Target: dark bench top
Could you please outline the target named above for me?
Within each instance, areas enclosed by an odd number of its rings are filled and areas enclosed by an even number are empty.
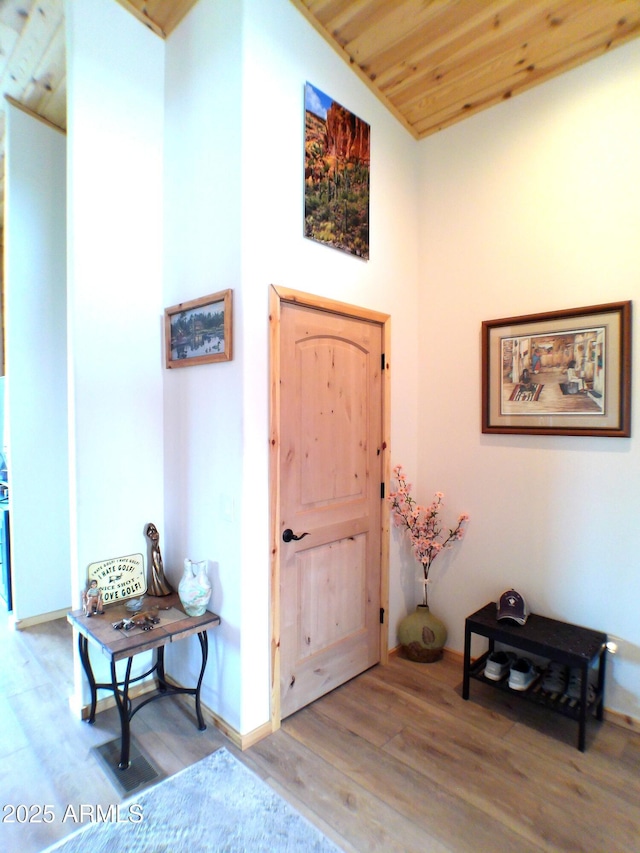
[[[593,660],[607,643],[607,635],[602,632],[552,619],[535,614],[530,614],[524,626],[505,620],[497,620],[497,610],[495,602],[491,602],[466,619],[467,630],[482,635],[499,642],[519,648],[572,665],[577,665]]]

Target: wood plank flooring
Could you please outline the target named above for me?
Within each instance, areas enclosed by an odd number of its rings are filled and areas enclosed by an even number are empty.
[[[455,851],[587,851],[591,853],[636,853],[640,848],[640,735],[606,722],[589,721],[586,753],[576,750],[577,723],[472,681],[470,701],[461,700],[461,664],[452,658],[423,666],[393,656],[388,666],[374,668],[285,720],[280,730],[241,754],[213,725],[199,733],[189,702],[176,697],[151,704],[135,717],[132,728],[137,741],[163,771],[170,775],[225,745],[346,851],[397,853]],[[122,802],[90,748],[119,734],[115,708],[99,714],[93,727],[76,719],[67,705],[72,683],[72,634],[64,619],[19,632],[7,631],[0,615],[0,804],[52,804],[58,819],[50,824],[1,824],[0,849],[12,853],[36,853],[77,827],[59,820],[67,804],[108,804]]]

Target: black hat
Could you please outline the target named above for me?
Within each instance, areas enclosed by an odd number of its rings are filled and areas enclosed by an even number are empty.
[[[502,594],[497,604],[497,620],[510,619],[521,625],[525,624],[529,615],[529,611],[524,598],[521,594],[514,590],[510,589]]]

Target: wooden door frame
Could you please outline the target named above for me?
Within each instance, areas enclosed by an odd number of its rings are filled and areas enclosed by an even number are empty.
[[[271,285],[269,303],[270,345],[270,438],[269,470],[270,492],[270,566],[271,572],[270,597],[271,728],[275,732],[281,725],[280,670],[280,629],[281,625],[280,592],[280,505],[281,495],[280,472],[281,431],[280,416],[280,375],[281,313],[282,303],[294,304],[366,321],[380,325],[385,363],[382,373],[382,454],[381,467],[383,482],[389,482],[390,466],[389,436],[390,432],[390,315],[281,286]],[[388,660],[389,562],[389,515],[383,508],[381,514],[381,554],[380,605],[386,617],[380,628],[380,660],[384,665]]]

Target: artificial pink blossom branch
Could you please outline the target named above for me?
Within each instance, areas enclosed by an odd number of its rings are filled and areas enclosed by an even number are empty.
[[[401,464],[392,469],[398,484],[397,491],[390,493],[388,498],[393,514],[394,523],[399,527],[407,530],[415,556],[422,565],[424,578],[424,605],[428,605],[427,587],[431,565],[440,552],[451,547],[455,541],[462,539],[464,534],[464,525],[470,517],[465,513],[460,515],[455,528],[450,528],[443,540],[443,529],[439,519],[439,513],[443,505],[443,492],[436,492],[432,504],[422,507],[411,497],[411,485],[407,483]]]

